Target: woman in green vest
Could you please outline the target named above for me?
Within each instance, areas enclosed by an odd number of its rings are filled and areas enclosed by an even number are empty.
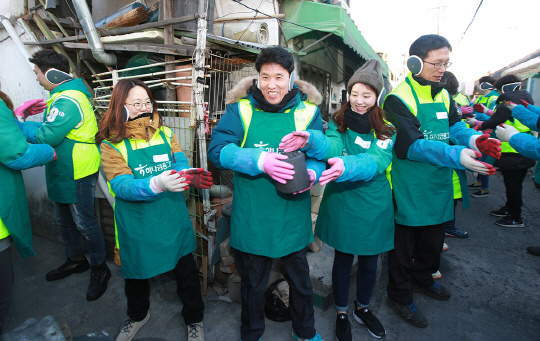
[[[121,341],[131,340],[137,332],[149,319],[150,288],[148,279],[172,270],[177,279],[177,292],[184,305],[182,312],[188,331],[188,341],[204,340],[203,321],[204,304],[202,300],[198,272],[192,252],[197,249],[193,229],[182,192],[190,185],[199,188],[210,188],[212,181],[211,173],[191,168],[178,143],[177,138],[170,128],[163,126],[163,119],[157,110],[157,105],[148,87],[140,80],[121,80],[114,88],[109,107],[100,124],[96,139],[100,143],[102,164],[111,188],[115,195],[115,224],[127,299],[127,311],[128,315],[116,340]]]
[[[321,185],[327,184],[319,211],[315,233],[321,240],[335,248],[335,253],[332,274],[335,304],[338,314],[336,324],[336,336],[338,341],[352,341],[351,328],[347,313],[351,269],[355,255],[358,256],[357,284],[355,306],[353,316],[355,320],[366,326],[370,334],[377,338],[383,337],[386,333],[385,329],[368,307],[376,282],[378,255],[394,248],[394,221],[391,188],[385,173],[391,162],[393,145],[395,140],[395,128],[385,121],[382,109],[378,106],[377,101],[384,87],[381,64],[377,59],[371,59],[350,78],[348,85],[349,101],[334,115],[325,136],[320,132],[312,130],[294,132],[284,137],[280,146],[286,152],[302,148],[309,156],[327,161],[332,167],[322,173],[320,180]]]
[[[0,197],[0,334],[2,334],[4,320],[9,310],[12,301],[13,273],[11,250],[10,246],[14,242],[23,257],[36,255],[32,249],[32,234],[29,215],[27,198],[21,170],[44,165],[52,161],[55,157],[55,153],[52,147],[42,144],[29,144],[19,128],[20,124],[14,114],[12,101],[4,92],[0,91],[0,146],[0,177],[2,181],[2,193]],[[26,102],[14,111],[24,117],[42,112],[44,108],[42,100],[35,100]]]

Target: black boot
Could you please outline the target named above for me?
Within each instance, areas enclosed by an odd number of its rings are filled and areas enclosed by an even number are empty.
[[[47,273],[46,278],[47,281],[53,281],[62,279],[67,277],[75,273],[81,273],[87,271],[90,267],[89,263],[83,253],[79,255],[76,255],[68,258],[66,262],[58,268]]]
[[[92,301],[96,300],[102,296],[105,292],[107,288],[108,282],[111,276],[111,273],[105,261],[101,264],[96,266],[91,266],[91,277],[89,287],[88,286],[87,299],[88,301]]]

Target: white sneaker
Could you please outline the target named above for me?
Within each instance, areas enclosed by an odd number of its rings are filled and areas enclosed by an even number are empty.
[[[188,331],[188,341],[205,341],[204,330],[204,326],[202,320],[201,322],[189,324],[187,327]]]
[[[438,269],[436,272],[432,274],[433,279],[441,279],[442,277],[442,275]]]
[[[442,251],[446,251],[450,248],[449,247],[447,243],[443,243],[443,246]]]
[[[146,316],[143,320],[139,321],[134,321],[130,318],[126,319],[123,323],[119,334],[116,339],[116,341],[128,341],[133,339],[137,333],[140,328],[148,321],[150,317],[149,313],[148,312]]]

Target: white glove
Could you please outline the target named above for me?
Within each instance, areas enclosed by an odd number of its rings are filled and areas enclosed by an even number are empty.
[[[460,163],[467,169],[485,175],[491,175],[495,173],[495,170],[493,166],[483,162],[475,160],[483,155],[481,153],[468,148],[464,148],[461,152],[460,157]]]
[[[473,127],[477,124],[475,123],[479,121],[477,120],[476,119],[471,117],[472,118],[468,118],[466,119],[466,123],[467,123],[471,126]]]
[[[167,170],[156,176],[152,177],[150,183],[150,187],[155,194],[160,193],[165,191],[176,192],[181,192],[185,190],[189,185],[189,183],[182,183],[186,179],[179,176],[177,173],[171,174],[172,170]]]
[[[503,127],[499,126],[497,126],[496,131],[496,135],[498,139],[502,142],[509,142],[510,138],[514,135],[519,133],[519,131],[515,128],[514,127],[507,124],[503,124]]]

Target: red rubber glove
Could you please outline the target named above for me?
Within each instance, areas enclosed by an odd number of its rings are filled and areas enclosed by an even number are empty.
[[[529,103],[526,101],[522,99],[520,100],[522,104],[525,108],[528,108]]]
[[[210,189],[213,184],[213,180],[211,172],[206,171],[202,168],[188,168],[190,169],[181,170],[179,173],[173,170],[173,174],[176,173],[180,176],[177,177],[182,177],[186,179],[184,182],[189,182],[192,187],[203,189]]]
[[[502,150],[500,141],[496,139],[489,138],[489,134],[484,134],[476,139],[476,146],[480,152],[487,155],[499,160],[501,156],[501,150]]]
[[[43,112],[43,111],[47,106],[45,102],[41,99],[37,99],[33,100],[30,100],[23,103],[22,105],[15,109],[14,113],[19,117],[21,117],[25,119],[29,116],[35,115]]]
[[[474,110],[481,113],[486,113],[488,109],[488,108],[483,105],[484,104],[476,103],[478,104],[474,104]]]
[[[481,130],[482,125],[482,121],[477,121],[480,122],[476,124],[473,128],[474,130],[479,131]]]

